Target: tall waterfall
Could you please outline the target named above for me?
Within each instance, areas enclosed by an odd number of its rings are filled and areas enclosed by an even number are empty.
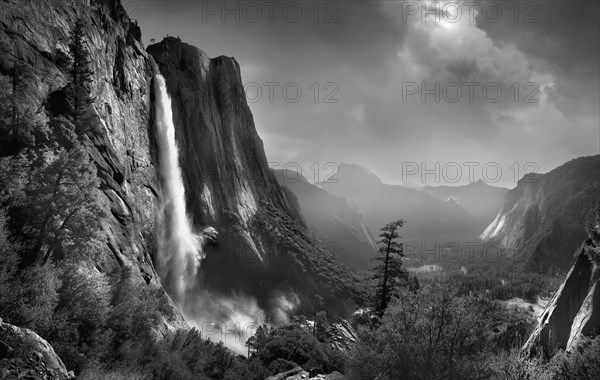
[[[157,257],[157,269],[163,285],[175,303],[182,311],[187,321],[201,332],[203,337],[216,341],[220,341],[239,354],[244,354],[248,351],[244,344],[248,338],[253,335],[258,327],[266,322],[265,312],[258,306],[256,299],[240,292],[227,294],[215,293],[196,285],[196,276],[204,255],[202,248],[202,238],[194,233],[186,213],[185,192],[179,160],[170,98],[167,91],[165,78],[161,75],[157,64],[151,59],[154,71],[154,79],[156,136],[159,152],[159,169],[161,178],[163,201],[161,212],[161,227]],[[284,310],[278,313],[286,319],[285,311],[289,310],[284,296],[273,299],[274,308]]]
[[[165,287],[175,302],[180,308],[185,309],[185,301],[186,291],[195,285],[197,271],[204,256],[199,236],[194,233],[186,212],[185,193],[179,161],[178,149],[175,138],[175,128],[172,115],[171,100],[168,94],[165,79],[161,74],[156,63],[152,61],[154,72],[154,82],[156,121],[156,136],[159,152],[159,168],[161,179],[163,199],[161,216],[163,225],[160,232],[157,258],[158,264],[158,271]]]

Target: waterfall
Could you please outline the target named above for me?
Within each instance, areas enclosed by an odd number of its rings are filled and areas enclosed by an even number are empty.
[[[152,59],[152,64],[154,71],[154,78],[156,137],[159,153],[159,170],[161,179],[163,199],[161,214],[161,229],[157,255],[158,271],[164,286],[179,308],[185,309],[185,301],[186,291],[194,287],[196,280],[197,271],[204,256],[199,236],[194,233],[186,212],[185,192],[179,160],[178,148],[176,142],[171,103],[167,90],[165,78],[161,75],[157,65]]]
[[[179,153],[175,138],[175,130],[170,98],[167,91],[165,78],[161,75],[158,66],[151,57],[154,74],[154,78],[156,138],[159,152],[159,170],[161,179],[163,202],[160,212],[160,229],[157,256],[157,269],[164,287],[175,303],[180,309],[188,322],[200,331],[202,336],[213,341],[221,341],[229,348],[239,354],[246,354],[245,341],[253,335],[258,327],[266,322],[265,312],[258,306],[256,299],[242,293],[216,294],[197,285],[196,276],[204,255],[202,248],[202,238],[194,233],[186,212],[185,193],[179,161]],[[274,301],[275,309],[280,308],[281,300],[288,299],[279,297]],[[287,319],[285,311],[277,314]],[[282,310],[288,310],[285,305]]]

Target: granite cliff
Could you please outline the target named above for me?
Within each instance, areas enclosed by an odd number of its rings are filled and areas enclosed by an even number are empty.
[[[148,48],[166,79],[173,102],[174,118],[189,212],[195,229],[206,236],[206,256],[201,269],[201,287],[217,294],[247,294],[256,299],[263,310],[273,309],[273,299],[283,295],[310,309],[315,293],[320,293],[330,309],[341,313],[351,306],[356,295],[351,274],[328,252],[322,248],[301,217],[296,198],[279,184],[268,169],[264,150],[245,99],[239,66],[234,59],[225,57],[210,59],[200,50],[173,38]],[[33,126],[48,125],[48,120],[66,113],[67,105],[66,89],[69,82],[69,41],[77,21],[84,20],[86,47],[92,57],[93,78],[90,87],[92,105],[84,116],[86,126],[84,145],[97,169],[102,195],[98,201],[108,212],[101,222],[106,238],[94,265],[103,273],[116,273],[131,267],[138,282],[161,288],[161,283],[154,264],[157,246],[158,213],[162,200],[155,136],[151,57],[141,42],[141,30],[129,17],[118,0],[40,1],[2,1],[0,16],[0,83],[3,89],[12,90],[18,73],[22,97],[20,106]],[[10,135],[1,135],[1,157],[11,159],[25,147],[13,144]],[[182,315],[176,311],[172,320],[165,321],[165,328],[188,327]]]
[[[311,304],[315,292],[322,293],[330,310],[343,311],[350,306],[355,295],[350,274],[318,241],[310,231],[301,215],[296,197],[278,183],[268,166],[262,142],[256,131],[252,115],[246,101],[239,64],[232,58],[220,57],[209,59],[204,52],[173,37],[166,37],[163,42],[147,47],[166,79],[168,91],[173,101],[173,118],[186,191],[187,207],[196,229],[216,232],[205,247],[206,256],[200,269],[201,287],[225,295],[235,292],[243,292],[257,299],[259,307],[269,312],[273,307],[272,300],[282,295],[294,299],[298,296],[301,305]],[[342,293],[347,299],[339,298]]]
[[[521,179],[515,188],[506,193],[503,206],[493,222],[489,225],[481,236],[482,240],[499,242],[509,255],[520,263],[524,269],[538,271],[567,271],[572,263],[571,254],[585,238],[585,232],[581,225],[592,220],[594,207],[600,198],[600,155],[574,159],[545,174],[530,174]]]
[[[17,72],[24,73],[20,79],[23,96],[20,105],[35,126],[46,124],[50,118],[64,114],[67,108],[66,89],[69,80],[68,69],[68,44],[76,22],[82,19],[85,23],[86,47],[94,58],[91,62],[94,75],[90,87],[93,103],[84,117],[88,126],[85,138],[86,149],[96,167],[103,197],[99,200],[109,211],[102,224],[107,236],[102,251],[94,264],[107,274],[130,266],[137,274],[138,278],[153,286],[160,286],[152,261],[152,252],[155,245],[156,209],[160,202],[160,190],[156,173],[150,89],[152,73],[147,54],[141,42],[141,32],[138,26],[130,20],[119,1],[96,0],[92,1],[2,1],[0,16],[0,81],[4,88],[10,88]],[[2,156],[9,157],[23,147],[12,146],[15,150],[2,148]],[[172,326],[186,327],[185,321],[179,315]],[[2,136],[6,148],[8,136]]]
[[[539,321],[537,326],[525,345],[524,350],[529,353],[534,353],[540,348],[548,353],[557,348],[570,351],[577,347],[586,337],[597,336],[600,331],[600,272],[599,268],[600,256],[600,247],[597,242],[590,238],[577,251],[575,262],[558,290],[550,301]]]

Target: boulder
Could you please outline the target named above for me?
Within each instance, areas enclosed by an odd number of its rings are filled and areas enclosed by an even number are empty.
[[[51,345],[37,334],[31,330],[4,323],[0,319],[0,378],[22,378],[29,374],[33,378],[58,379],[69,379],[74,378],[73,374],[67,370],[64,364]]]
[[[322,371],[312,368],[310,372],[305,371],[299,366],[292,369],[269,377],[264,380],[346,380],[346,377],[340,373],[336,371],[326,375],[322,373]]]

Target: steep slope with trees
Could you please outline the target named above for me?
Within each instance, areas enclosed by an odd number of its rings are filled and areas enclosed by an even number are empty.
[[[333,196],[315,185],[311,184],[302,176],[296,173],[287,173],[282,170],[274,170],[275,175],[280,184],[290,189],[298,200],[301,212],[311,230],[315,233],[322,243],[325,249],[333,253],[337,258],[351,269],[357,271],[369,269],[373,267],[372,259],[376,250],[375,240],[367,227],[359,210],[342,197]]]
[[[462,208],[475,218],[479,223],[480,230],[483,231],[494,219],[503,204],[504,197],[508,189],[489,185],[481,180],[462,186],[429,186],[421,188],[420,190],[437,198],[444,201],[451,200],[455,202]]]

